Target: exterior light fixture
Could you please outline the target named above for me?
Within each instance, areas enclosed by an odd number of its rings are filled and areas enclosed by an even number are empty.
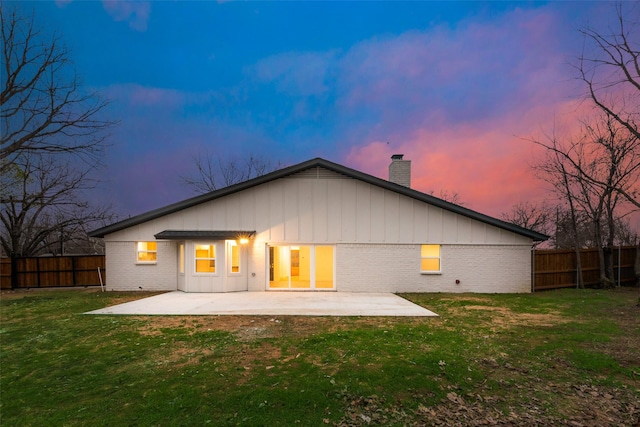
[[[239,243],[242,245],[244,245],[248,243],[249,241],[249,239],[245,237],[241,237],[240,239],[239,237]]]

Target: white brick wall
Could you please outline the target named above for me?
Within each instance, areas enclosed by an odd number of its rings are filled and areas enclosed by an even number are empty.
[[[163,241],[157,241],[157,264],[136,264],[136,253],[135,242],[105,241],[106,265],[107,277],[106,290],[177,290],[177,242]]]
[[[530,292],[531,251],[529,246],[468,245],[441,245],[442,274],[420,274],[420,245],[378,245],[342,244],[337,246],[337,291],[362,292],[478,292],[487,293]]]
[[[337,244],[336,249],[336,276],[337,290],[344,292],[480,292],[485,293],[530,292],[531,251],[529,246],[507,245],[441,245],[442,274],[420,274],[420,245],[362,244]],[[177,290],[177,242],[158,241],[158,263],[153,265],[136,265],[135,242],[106,241],[107,290]],[[265,291],[266,272],[264,241],[253,246],[249,259],[248,282],[250,291]]]

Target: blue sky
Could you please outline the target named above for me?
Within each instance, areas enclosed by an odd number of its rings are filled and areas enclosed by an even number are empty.
[[[584,44],[578,30],[588,24],[603,29],[614,16],[613,3],[598,2],[143,2],[58,1],[17,3],[26,12],[34,11],[37,21],[63,36],[86,88],[98,91],[111,102],[106,113],[121,123],[111,132],[101,197],[111,202],[122,216],[133,215],[193,196],[178,177],[194,172],[193,157],[205,150],[223,158],[241,158],[249,153],[288,165],[319,156],[386,179],[390,154],[401,153],[413,163],[413,187],[421,191],[457,193],[466,206],[495,217],[520,201],[539,201],[548,196],[529,168],[536,149],[522,139],[552,128],[554,123],[571,128],[585,104],[580,102],[581,91],[571,66]]]

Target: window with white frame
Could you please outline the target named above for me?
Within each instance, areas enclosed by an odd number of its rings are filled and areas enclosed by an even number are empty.
[[[137,263],[144,264],[153,264],[157,262],[157,242],[150,241],[148,242],[136,242],[136,259]]]
[[[185,251],[185,244],[180,242],[179,247],[179,261],[178,259],[179,267],[179,272],[180,274],[184,274],[185,254],[184,249]]]
[[[195,273],[216,273],[216,244],[195,244]]]
[[[230,239],[227,243],[228,274],[231,275],[241,274],[241,258],[240,254],[241,246],[238,245],[236,241]]]
[[[421,246],[421,273],[441,273],[441,245],[437,244],[426,244]]]

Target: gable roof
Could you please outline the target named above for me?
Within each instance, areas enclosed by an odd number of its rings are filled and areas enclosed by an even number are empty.
[[[378,178],[373,176],[321,158],[316,158],[291,166],[233,185],[156,209],[98,229],[90,232],[88,236],[101,238],[109,234],[164,216],[266,183],[314,168],[321,168],[389,190],[446,210],[532,239],[536,241],[545,241],[548,236],[489,216],[398,184]]]

